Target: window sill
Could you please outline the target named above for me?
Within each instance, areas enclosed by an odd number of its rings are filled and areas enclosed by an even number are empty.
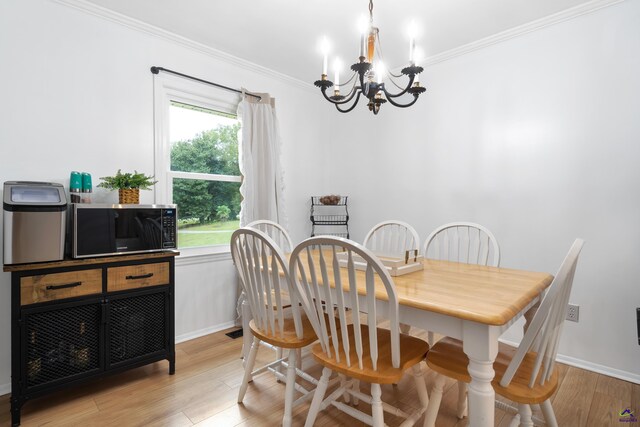
[[[191,248],[179,248],[180,254],[176,259],[175,264],[177,266],[203,264],[213,262],[226,261],[232,259],[229,245],[218,245],[220,246]]]

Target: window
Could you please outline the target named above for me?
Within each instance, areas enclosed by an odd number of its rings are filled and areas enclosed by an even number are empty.
[[[156,82],[156,178],[159,182],[156,186],[156,198],[159,203],[174,203],[178,205],[178,248],[186,253],[197,252],[227,252],[232,232],[239,227],[241,177],[238,162],[238,133],[241,125],[234,113],[235,101],[219,99],[226,94],[210,93],[212,89],[200,84],[165,77]]]

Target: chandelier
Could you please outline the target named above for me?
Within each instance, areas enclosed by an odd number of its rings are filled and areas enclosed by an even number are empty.
[[[323,68],[320,80],[315,81],[315,86],[319,87],[325,99],[335,105],[336,109],[343,113],[352,112],[362,96],[368,100],[367,108],[377,116],[381,105],[387,102],[396,107],[404,108],[412,106],[426,89],[420,85],[419,75],[424,69],[415,64],[415,37],[411,35],[410,42],[409,66],[402,69],[400,74],[394,74],[389,70],[387,79],[400,91],[394,94],[388,91],[383,80],[384,71],[383,56],[380,47],[379,29],[373,26],[373,0],[369,0],[369,24],[367,30],[361,33],[359,61],[351,65],[352,75],[345,83],[339,85],[339,65],[336,63],[335,78],[333,82],[327,79],[327,58],[328,50],[325,43],[323,55]],[[413,95],[413,100],[403,104],[396,99],[406,94]],[[408,81],[404,89],[396,80],[407,76]],[[327,90],[333,86],[333,95],[327,95]],[[341,89],[350,89],[346,95],[341,94]]]

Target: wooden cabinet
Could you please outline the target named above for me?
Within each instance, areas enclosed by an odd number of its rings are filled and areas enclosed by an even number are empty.
[[[5,266],[4,271],[10,271],[12,276],[12,392],[11,399],[12,425],[20,425],[20,408],[28,400],[69,386],[124,370],[163,360],[169,361],[169,374],[175,373],[174,326],[174,252],[158,253],[9,266]]]

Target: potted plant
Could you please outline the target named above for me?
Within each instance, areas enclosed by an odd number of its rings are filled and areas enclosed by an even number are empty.
[[[132,173],[122,173],[120,168],[114,176],[101,177],[102,182],[97,186],[102,188],[119,191],[119,204],[139,204],[139,189],[148,190],[158,181],[155,181],[153,176],[148,176],[142,173],[135,171]]]

